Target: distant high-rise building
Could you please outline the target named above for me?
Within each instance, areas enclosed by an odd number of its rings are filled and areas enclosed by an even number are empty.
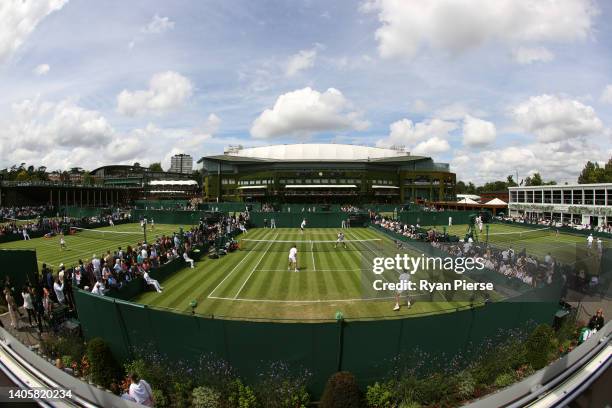
[[[193,159],[191,155],[185,154],[179,154],[171,157],[171,164],[169,172],[189,174],[193,172]]]

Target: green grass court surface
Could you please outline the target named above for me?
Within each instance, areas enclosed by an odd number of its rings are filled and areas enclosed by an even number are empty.
[[[335,240],[339,229],[308,229],[302,235],[297,228],[280,229],[254,229],[238,239],[261,240],[247,244],[241,241],[241,250],[216,259],[206,259],[196,263],[196,269],[184,269],[163,282],[164,293],[146,292],[134,300],[139,303],[186,312],[191,311],[190,300],[197,300],[196,313],[220,317],[273,320],[278,319],[298,320],[321,319],[333,319],[337,311],[341,311],[345,318],[376,318],[454,310],[458,307],[466,306],[468,302],[447,302],[439,293],[421,303],[415,295],[413,307],[393,312],[394,294],[389,292],[377,292],[372,289],[371,282],[373,277],[371,259],[378,256],[394,256],[397,252],[392,240],[374,230],[363,228],[346,229],[347,248],[333,248],[334,242],[319,242]],[[299,272],[288,271],[288,251],[293,243],[297,243]],[[397,274],[393,271],[383,274],[383,280],[397,282]],[[349,242],[355,240],[371,240],[359,243]]]
[[[461,301],[449,301],[444,292],[412,294],[412,308],[403,307],[399,312],[392,311],[395,293],[373,291],[372,257],[393,257],[398,251],[392,240],[380,232],[366,228],[352,228],[345,231],[348,248],[333,247],[339,229],[331,228],[306,229],[303,235],[297,228],[253,229],[238,238],[242,249],[216,259],[205,257],[195,264],[195,269],[183,268],[162,282],[165,289],[162,294],[149,290],[132,301],[154,307],[190,313],[192,299],[197,301],[196,313],[223,318],[306,320],[330,320],[340,310],[347,319],[372,318],[390,318],[401,316],[452,311],[470,305],[463,297]],[[61,252],[57,236],[50,239],[39,238],[2,244],[0,248],[35,249],[39,263],[46,263],[56,268],[62,262],[69,267],[77,264],[78,259],[89,260],[93,254],[99,255],[143,240],[143,234],[139,224],[133,223],[101,228],[66,236],[67,250]],[[543,257],[549,250],[555,257],[575,260],[575,246],[586,246],[586,236],[548,232],[531,235],[524,228],[494,223],[490,228],[490,241],[505,245],[509,243],[516,251],[526,247],[528,252]],[[184,225],[155,225],[155,231],[147,230],[149,241],[156,235],[167,234],[191,227]],[[288,271],[288,251],[293,243],[297,243],[299,272]],[[378,277],[387,282],[397,282],[398,271],[388,271]],[[431,281],[449,281],[443,272],[434,271],[427,277]],[[456,225],[447,230],[452,234],[463,235],[467,229],[467,225]],[[409,255],[420,256],[419,249],[404,249]],[[492,235],[501,232],[523,232],[519,235]],[[494,292],[491,299],[500,298]]]
[[[560,262],[572,264],[583,256],[583,251],[587,245],[587,236],[581,234],[561,233],[557,235],[554,228],[547,228],[543,226],[516,226],[505,224],[489,224],[489,230],[488,243],[500,248],[513,248],[517,253],[526,248],[527,254],[543,259],[549,253]],[[441,232],[445,227],[448,234],[463,238],[468,230],[468,226],[464,224],[449,226],[425,226],[426,229],[433,228]],[[487,238],[485,223],[482,233],[479,233],[479,241],[484,243]],[[612,243],[610,239],[602,238],[604,247],[609,248]]]
[[[62,262],[68,267],[77,265],[80,258],[84,261],[91,259],[93,254],[100,256],[108,251],[114,252],[118,246],[125,248],[129,245],[133,245],[143,241],[144,235],[139,223],[117,225],[113,227],[104,227],[73,235],[65,235],[67,250],[60,251],[59,236],[55,236],[51,238],[34,238],[27,241],[21,240],[0,244],[0,249],[36,249],[38,264],[45,263],[55,269]],[[151,230],[150,225],[147,231],[147,236],[149,240],[157,235],[170,234],[182,227],[187,229],[191,226],[173,225],[155,225],[155,230]]]

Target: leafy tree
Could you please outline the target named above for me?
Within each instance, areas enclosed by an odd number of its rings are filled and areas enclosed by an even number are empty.
[[[160,162],[153,162],[155,163],[151,163],[149,166],[150,171],[157,172],[163,172],[163,169]]]
[[[30,180],[30,176],[27,171],[22,169],[16,176],[15,179],[17,181],[25,181]]]

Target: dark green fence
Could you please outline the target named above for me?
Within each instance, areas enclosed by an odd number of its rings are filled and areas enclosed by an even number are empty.
[[[183,208],[189,204],[189,201],[185,200],[135,200],[134,204],[137,209],[168,209]]]
[[[305,218],[307,222],[307,227],[314,228],[340,228],[343,220],[348,220],[351,215],[355,215],[354,213],[338,212],[301,212],[297,213],[291,212],[255,212],[250,214],[250,223],[257,227],[264,227],[264,220],[269,227],[272,219],[275,220],[276,227],[281,228],[298,228]],[[364,225],[351,225],[355,227]]]
[[[444,314],[386,320],[310,323],[259,322],[215,319],[166,311],[107,297],[96,296],[88,292],[79,291],[75,294],[79,318],[86,338],[101,337],[108,341],[116,356],[123,360],[131,357],[134,348],[157,350],[171,358],[192,361],[203,353],[211,353],[228,361],[247,382],[254,383],[269,362],[285,361],[295,368],[306,368],[314,374],[309,388],[316,398],[322,392],[326,379],[337,370],[348,370],[354,372],[363,387],[390,374],[397,356],[419,350],[435,356],[452,356],[475,346],[487,338],[492,338],[502,329],[524,327],[528,321],[550,323],[557,308],[556,302],[544,303],[493,303],[483,307]]]
[[[156,224],[174,224],[197,225],[200,219],[211,214],[204,211],[165,210],[155,209],[143,210],[145,209],[136,209],[132,211],[131,217],[134,222],[146,217],[150,221],[152,218]]]
[[[224,202],[216,203],[206,203],[198,205],[199,210],[222,212],[242,212],[246,210],[247,206],[249,207],[251,211],[259,211],[261,208],[261,204],[256,202],[255,203],[239,202]]]
[[[439,212],[427,211],[411,211],[407,212],[400,212],[398,215],[400,221],[407,224],[413,225],[418,224],[422,226],[441,226],[449,224],[449,217],[452,217],[452,224],[469,224],[471,215],[477,214],[477,211],[443,211]]]
[[[79,207],[69,206],[67,207],[62,207],[62,213],[67,216],[76,218],[91,217],[97,217],[101,214],[104,209],[96,207]]]
[[[37,280],[38,268],[36,254],[35,250],[2,249],[0,252],[0,284],[3,290],[8,276],[10,282],[10,286],[13,290],[13,295],[18,305],[22,305],[21,290],[25,284],[34,284]],[[4,300],[4,293],[2,295]]]

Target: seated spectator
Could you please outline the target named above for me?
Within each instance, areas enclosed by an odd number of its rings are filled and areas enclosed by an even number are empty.
[[[130,384],[128,393],[130,397],[134,399],[138,403],[145,406],[150,407],[154,407],[154,400],[151,387],[145,380],[139,378],[139,377],[136,373],[132,373],[129,375],[131,384]]]
[[[186,250],[183,254],[183,259],[192,266],[190,267],[193,268],[194,268],[194,260],[189,257],[187,252]]]
[[[601,309],[598,309],[595,315],[593,315],[589,321],[588,326],[590,330],[593,330],[598,331],[602,329],[604,325],[603,309],[599,308]]]
[[[159,293],[161,293],[163,289],[163,288],[159,283],[157,280],[153,279],[149,276],[149,274],[146,270],[143,275],[145,282],[149,285],[153,286],[155,290]]]

